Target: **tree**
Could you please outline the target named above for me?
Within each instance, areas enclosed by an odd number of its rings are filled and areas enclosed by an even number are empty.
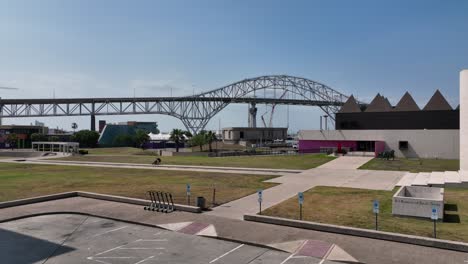
[[[182,129],[173,129],[170,134],[170,140],[171,140],[175,143],[176,147],[176,152],[179,152],[179,145],[180,143],[184,143],[187,139],[192,137],[192,135],[190,132],[181,130]]]
[[[212,152],[212,143],[217,140],[216,133],[213,132],[213,131],[209,131],[205,133],[206,142],[209,144],[209,151]]]
[[[44,134],[40,133],[33,133],[32,135],[31,133],[30,139],[31,137],[31,141],[36,141],[34,142],[41,141],[46,141],[47,139],[47,138]]]
[[[73,122],[71,126],[75,134],[75,131],[78,127],[77,123],[74,122],[74,124]]]
[[[135,139],[133,140],[136,146],[137,147],[142,147],[140,148],[144,149],[145,145],[150,139],[150,138],[146,131],[140,129],[138,130],[137,130],[133,138]]]
[[[95,131],[85,130],[81,130],[76,133],[73,138],[74,138],[75,141],[79,142],[81,148],[82,147],[95,147],[97,146],[97,142],[99,138],[99,133]]]
[[[48,140],[48,141],[53,142],[61,141],[59,140],[61,139],[57,136],[50,136]]]
[[[202,152],[202,148],[205,143],[206,145],[206,134],[204,133],[199,133],[191,138],[190,143],[191,141],[192,146],[199,146],[200,150],[200,152]]]
[[[113,141],[113,144],[119,146],[124,147],[134,146],[135,144],[134,137],[128,134],[121,134],[117,136],[116,136]]]
[[[15,148],[17,140],[18,140],[18,138],[17,134],[13,133],[11,133],[7,135],[6,142],[10,147],[13,150]]]

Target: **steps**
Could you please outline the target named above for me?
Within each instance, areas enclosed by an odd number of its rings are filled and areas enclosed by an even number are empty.
[[[409,172],[405,174],[396,185],[397,186],[411,186],[412,183],[416,177],[417,173],[411,173]]]
[[[430,180],[431,173],[422,172],[417,174],[411,185],[414,186],[427,186],[428,184],[429,178]]]
[[[462,176],[458,171],[447,171],[443,172],[429,172],[411,173],[409,172],[404,175],[396,185],[397,186],[422,186],[445,187],[468,187],[468,173],[464,173]]]
[[[431,174],[430,172],[430,177],[428,181],[428,185],[434,186],[435,187],[444,187],[445,181],[445,173],[443,172],[432,172]]]
[[[461,184],[460,176],[459,172],[453,171],[446,171],[444,177],[445,175],[445,185],[448,187],[454,187],[460,184]]]

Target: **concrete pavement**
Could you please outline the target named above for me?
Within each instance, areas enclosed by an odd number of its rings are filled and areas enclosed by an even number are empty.
[[[373,159],[373,157],[369,157],[349,156],[342,156],[335,159],[320,166],[317,168],[330,169],[338,169],[353,170],[357,169],[372,159]]]
[[[189,222],[209,223],[215,227],[218,236],[238,243],[263,245],[282,244],[288,242],[302,240],[317,240],[336,244],[356,259],[364,263],[375,263],[384,264],[397,263],[401,264],[436,263],[463,263],[468,260],[466,253],[414,245],[360,237],[300,229],[296,228],[235,220],[202,214],[196,214],[181,212],[166,214],[144,211],[141,206],[92,199],[88,198],[77,197],[8,208],[0,210],[0,222],[8,219],[27,216],[33,214],[39,214],[59,212],[73,212],[114,219],[119,221],[137,223],[143,225],[156,226],[170,223]],[[272,261],[267,263],[281,263]],[[101,233],[93,232],[93,235]],[[130,233],[124,236],[132,236]],[[190,244],[186,249],[194,245]],[[54,221],[49,224],[54,225]]]
[[[109,162],[100,162],[78,161],[68,161],[39,158],[41,159],[1,159],[0,162],[13,163],[19,162],[25,164],[39,164],[50,165],[73,166],[93,167],[112,168],[141,169],[158,170],[166,170],[189,171],[212,172],[242,174],[271,175],[281,175],[299,173],[303,170],[281,169],[249,168],[243,167],[223,167],[201,166],[175,165],[160,165],[156,166],[149,164],[123,163]]]
[[[369,157],[348,157],[344,156],[334,160],[316,168],[304,171],[302,173],[290,174],[268,180],[265,182],[280,183],[278,185],[263,191],[263,197],[262,208],[266,209],[297,195],[298,192],[304,192],[314,187],[319,186],[345,187],[378,190],[392,190],[405,172],[389,171],[379,171],[348,169],[351,167],[359,167],[368,161]],[[236,219],[242,219],[244,214],[255,214],[259,212],[258,195],[253,194],[214,208],[213,211],[207,213],[207,214]],[[337,168],[332,168],[325,166],[333,161]]]

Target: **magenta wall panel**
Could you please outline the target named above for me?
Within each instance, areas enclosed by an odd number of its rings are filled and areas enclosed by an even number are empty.
[[[320,148],[328,148],[326,147],[333,148],[338,148],[339,144],[341,144],[341,148],[348,148],[354,150],[357,148],[357,142],[355,141],[342,141],[336,140],[338,141],[330,140],[299,140],[299,151],[304,152],[320,152]]]
[[[379,153],[380,153],[384,151],[385,151],[385,142],[383,141],[376,141],[375,144],[375,154],[377,158],[378,154]]]

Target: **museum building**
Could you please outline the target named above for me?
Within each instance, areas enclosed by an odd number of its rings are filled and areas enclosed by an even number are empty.
[[[410,94],[406,93],[395,106],[391,105],[388,99],[378,94],[369,105],[360,105],[351,95],[335,117],[335,130],[301,130],[298,135],[299,141],[299,151],[305,153],[314,153],[334,151],[344,149],[351,154],[377,156],[380,152],[394,150],[397,157],[418,158],[458,159],[460,142],[459,131],[460,124],[459,117],[459,107],[453,109],[441,93],[437,90],[426,105],[421,110]]]

